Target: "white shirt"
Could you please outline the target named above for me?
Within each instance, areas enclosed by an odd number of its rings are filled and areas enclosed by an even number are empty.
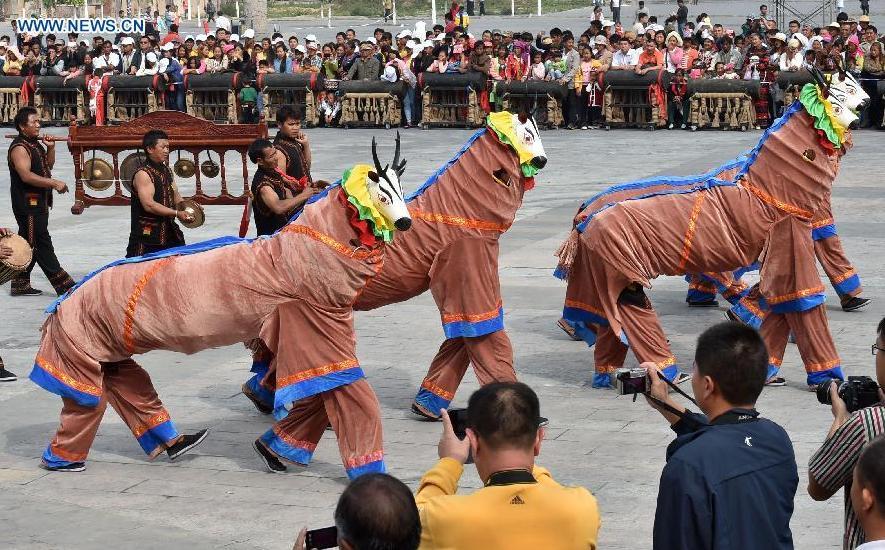
[[[231,22],[229,18],[225,16],[221,16],[216,19],[216,28],[218,29],[222,28],[228,31],[232,30],[231,29]]]
[[[638,57],[637,50],[632,49],[625,53],[624,53],[619,49],[613,54],[611,66],[614,67],[622,67],[633,66],[638,63]]]
[[[106,56],[102,54],[93,59],[93,67],[96,68],[116,70],[116,69],[120,62],[120,58],[118,54],[114,52],[112,52]]]
[[[157,74],[158,70],[158,59],[155,52],[150,51],[146,53],[142,53],[141,64],[139,68],[136,72],[136,76],[153,75]],[[146,67],[146,61],[153,65],[149,68]]]
[[[873,541],[865,543],[857,547],[856,550],[885,550],[885,540],[879,540],[877,541]]]

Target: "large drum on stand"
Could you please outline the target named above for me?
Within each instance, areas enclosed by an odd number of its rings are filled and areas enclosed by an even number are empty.
[[[27,270],[32,261],[32,249],[25,239],[16,234],[4,237],[0,237],[0,246],[5,246],[11,248],[13,252],[11,256],[5,259],[0,260],[0,286],[10,281],[17,275]]]

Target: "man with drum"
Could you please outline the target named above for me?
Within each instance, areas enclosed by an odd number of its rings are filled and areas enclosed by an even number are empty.
[[[18,233],[33,247],[33,260],[29,268],[12,279],[11,296],[26,296],[41,295],[42,291],[32,288],[30,282],[30,274],[35,263],[39,265],[58,295],[62,295],[74,285],[74,281],[60,265],[55,253],[48,227],[49,213],[53,200],[52,190],[64,194],[69,190],[65,183],[50,176],[55,162],[55,142],[52,136],[39,134],[40,123],[37,111],[34,107],[22,107],[13,119],[19,135],[12,141],[8,153],[8,166],[10,171],[12,208],[19,229]]]
[[[133,176],[133,191],[131,199],[131,228],[126,257],[141,256],[145,254],[185,245],[183,233],[175,221],[177,219],[186,223],[193,221],[194,215],[177,207],[183,201],[173,182],[173,175],[167,164],[169,156],[169,136],[161,130],[150,130],[144,135],[142,143],[147,155],[147,161]]]
[[[0,382],[9,382],[17,380],[16,375],[11,372],[6,370],[1,356],[0,358]],[[1,239],[0,242],[0,262],[13,255],[13,249],[3,244]],[[0,227],[0,239],[7,237],[14,233],[10,229]]]

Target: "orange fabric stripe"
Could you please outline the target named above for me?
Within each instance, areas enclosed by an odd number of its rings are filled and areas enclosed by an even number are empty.
[[[433,393],[438,396],[443,398],[449,401],[452,401],[454,397],[454,393],[447,391],[439,386],[429,381],[426,380],[422,382],[421,387]]]
[[[673,365],[676,364],[676,358],[673,356],[671,356],[663,361],[657,363],[657,366],[662,369]]]
[[[772,365],[779,367],[782,365],[782,358],[778,358],[770,355],[769,359],[769,363]]]
[[[457,313],[449,314],[445,314],[441,317],[444,324],[453,322],[464,321],[474,323],[484,321],[497,317],[503,302],[499,301],[495,309],[477,314]]]
[[[856,272],[854,269],[850,269],[842,274],[835,277],[831,280],[834,284],[842,282],[856,274]]]
[[[125,349],[131,354],[135,352],[135,343],[133,335],[133,331],[135,312],[140,297],[149,281],[162,269],[172,262],[173,257],[168,257],[157,261],[141,276],[134,286],[127,302],[124,321],[123,332],[123,341]]]
[[[379,250],[367,250],[363,248],[356,248],[345,244],[328,235],[307,226],[290,224],[284,227],[280,232],[291,232],[305,235],[329,247],[340,254],[356,260],[363,260],[371,256],[379,254]]]
[[[505,232],[509,229],[509,225],[504,225],[484,220],[471,219],[466,217],[435,213],[424,212],[416,209],[410,209],[411,216],[424,221],[474,229],[490,231]]]
[[[378,450],[359,457],[346,459],[345,463],[347,469],[350,469],[368,464],[369,463],[379,461],[383,459],[383,450]]]
[[[316,448],[316,444],[312,442],[298,439],[293,437],[281,430],[279,426],[275,425],[273,428],[273,432],[288,445],[306,450],[310,452],[314,452]]]
[[[38,366],[66,385],[77,390],[97,397],[101,397],[103,393],[102,388],[78,381],[65,372],[61,370],[44,358],[38,355],[35,360]]]
[[[835,223],[834,219],[831,217],[812,222],[812,228],[816,229],[824,226],[831,225]]]
[[[51,452],[55,455],[64,460],[70,462],[84,462],[87,457],[87,453],[76,453],[70,452],[59,447],[57,442],[53,441],[51,445]]]
[[[678,270],[684,271],[690,256],[694,234],[696,230],[697,220],[701,211],[703,203],[706,197],[706,193],[699,192],[695,201],[693,207],[685,234],[682,255]]]
[[[806,364],[805,367],[807,372],[816,372],[830,369],[840,364],[841,362],[839,358],[821,363],[810,364]]]
[[[738,302],[741,304],[755,316],[759,318],[763,318],[767,315],[759,309],[754,302],[749,299],[745,297]]]
[[[150,429],[154,428],[165,422],[169,421],[170,417],[167,411],[164,411],[155,415],[149,419],[147,425],[140,425],[133,429],[133,433],[136,438],[142,435]]]
[[[617,369],[622,368],[623,365],[598,365],[594,368],[596,372],[602,374],[613,373],[617,371]]]
[[[810,220],[814,216],[813,212],[808,211],[780,200],[772,196],[761,189],[742,179],[741,185],[762,201],[778,209],[805,219]]]
[[[805,289],[792,293],[775,297],[767,300],[769,304],[775,305],[822,292],[825,290],[823,286],[821,286]]]
[[[277,385],[278,389],[313,378],[348,369],[358,365],[357,359],[349,359],[339,362],[333,363],[302,371],[286,377],[278,378]]]
[[[579,301],[571,300],[565,300],[565,307],[574,307],[580,309],[593,313],[601,317],[605,317],[605,313],[601,310],[590,305]]]

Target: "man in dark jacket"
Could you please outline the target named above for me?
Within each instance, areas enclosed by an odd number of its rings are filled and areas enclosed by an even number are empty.
[[[760,417],[754,406],[766,380],[768,357],[764,342],[755,330],[736,323],[726,322],[708,329],[698,339],[692,383],[694,396],[704,415],[688,411],[670,398],[667,385],[653,371],[654,363],[642,364],[653,373],[649,403],[667,418],[678,437],[667,448],[667,463],[661,476],[654,527],[654,549],[659,550],[681,550],[735,548],[793,549],[790,523],[798,480],[798,473],[791,441],[784,429],[772,421]]]

